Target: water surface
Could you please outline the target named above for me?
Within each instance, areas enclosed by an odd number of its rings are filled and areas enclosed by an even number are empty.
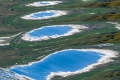
[[[34,13],[29,14],[24,16],[21,16],[22,19],[31,20],[36,20],[49,19],[50,18],[62,16],[67,14],[67,11],[53,10],[48,10],[46,11],[42,11]]]
[[[25,5],[28,6],[32,6],[36,7],[45,6],[55,5],[63,2],[61,1],[41,1],[39,2],[35,2]]]
[[[50,2],[46,2],[48,1],[44,2],[40,2],[40,4],[46,5],[50,4]]]
[[[53,54],[46,58],[42,61],[35,63],[31,64],[33,65],[23,66],[17,66],[11,69],[13,71],[19,74],[27,76],[36,80],[46,80],[45,78],[52,72],[56,72],[61,71],[65,72],[70,71],[74,72],[74,71],[82,69],[88,65],[93,64],[91,63],[96,63],[98,60],[99,59],[101,58],[100,53],[94,52],[89,51],[87,52],[76,50],[64,50],[66,51],[60,51],[55,53],[57,54]]]
[[[39,13],[35,13],[32,17],[36,18],[41,17],[52,16],[56,14],[53,12],[41,12]]]
[[[70,31],[71,30],[73,29],[69,26],[48,26],[46,27],[40,28],[28,33],[30,36],[38,37],[47,36],[60,35],[62,35]]]

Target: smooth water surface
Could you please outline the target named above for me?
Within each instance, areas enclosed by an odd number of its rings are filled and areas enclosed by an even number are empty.
[[[56,14],[53,12],[41,12],[39,13],[35,13],[32,17],[36,18],[43,17],[52,16]]]
[[[74,71],[82,69],[88,65],[93,64],[91,63],[96,63],[98,60],[99,59],[101,58],[100,53],[88,51],[89,52],[85,52],[76,50],[68,50],[64,51],[56,52],[56,54],[53,54],[48,57],[42,61],[41,62],[33,63],[32,65],[26,66],[17,66],[11,69],[13,71],[19,74],[27,76],[36,80],[46,80],[45,78],[52,72],[64,71],[62,72],[70,71],[74,72]]]
[[[72,29],[74,29],[69,26],[47,26],[49,27],[45,27],[37,29],[32,32],[29,32],[29,35],[32,36],[36,37],[49,36],[58,35],[62,35],[68,32]]]

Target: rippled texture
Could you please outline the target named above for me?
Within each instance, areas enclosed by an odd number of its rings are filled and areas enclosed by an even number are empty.
[[[70,26],[48,26],[50,27],[46,27],[34,30],[33,32],[29,32],[29,35],[32,36],[36,37],[49,36],[58,35],[62,35],[68,32],[72,29]]]
[[[68,14],[67,13],[67,11],[55,10],[45,10],[47,11],[43,11],[32,13],[27,15],[21,16],[22,19],[31,20],[39,20],[53,18],[54,16],[54,18]]]
[[[41,12],[43,13],[39,13],[33,14],[35,15],[31,17],[37,17],[35,18],[39,17],[52,16],[56,14],[53,12]]]
[[[53,54],[46,58],[42,61],[35,63],[31,64],[33,65],[23,66],[17,66],[11,69],[13,71],[19,74],[27,76],[36,80],[46,80],[45,78],[52,72],[56,72],[61,71],[65,72],[70,71],[74,72],[74,71],[82,69],[88,65],[93,64],[91,63],[96,63],[98,60],[99,59],[101,58],[100,53],[94,52],[89,51],[87,52],[76,50],[66,50],[64,51],[60,51]]]
[[[48,2],[40,2],[40,4],[45,4],[43,5],[51,4]]]

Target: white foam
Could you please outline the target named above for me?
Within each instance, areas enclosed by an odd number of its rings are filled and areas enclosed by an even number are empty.
[[[97,14],[95,13],[88,13],[91,14]]]
[[[0,43],[0,46],[5,46],[9,45],[9,43]]]
[[[110,62],[114,61],[111,59],[117,57],[118,53],[119,52],[111,50],[105,49],[93,49],[89,48],[91,49],[68,49],[60,51],[58,51],[54,53],[47,56],[41,60],[36,62],[29,63],[28,65],[18,65],[11,67],[11,69],[17,67],[18,66],[22,67],[29,66],[33,65],[35,63],[42,62],[43,61],[50,56],[54,54],[58,54],[56,53],[69,50],[73,50],[84,51],[85,52],[90,51],[100,53],[104,55],[99,55],[103,57],[96,62],[98,63],[94,63],[90,65],[89,65],[86,67],[82,69],[78,70],[74,72],[69,72],[71,71],[65,72],[60,71],[58,72],[51,72],[47,77],[46,75],[46,80],[51,80],[51,78],[53,78],[55,76],[59,76],[66,77],[71,75],[80,74],[86,72],[88,72],[94,68],[96,68],[96,66]],[[22,76],[26,77],[23,75],[22,75]],[[31,80],[33,80],[32,78]]]
[[[89,0],[81,0],[85,2],[91,1]]]
[[[13,80],[27,80],[25,79],[20,75],[14,73],[8,69],[6,68],[0,68],[0,79],[5,80],[11,79],[11,80],[15,79]]]
[[[87,72],[99,65],[102,64],[104,64],[112,61],[114,61],[110,58],[117,57],[118,52],[111,50],[95,49],[82,49],[79,51],[86,51],[84,52],[88,51],[92,51],[104,54],[101,59],[99,59],[97,63],[92,63],[94,64],[89,65],[81,70],[81,69],[74,72],[69,72],[71,71],[65,72],[61,72],[63,71],[57,72],[51,72],[50,75],[49,74],[46,78],[46,80],[51,80],[51,78],[53,78],[55,76],[59,76],[66,77],[71,75],[80,74],[84,72]]]
[[[30,20],[36,20],[47,19],[55,17],[59,17],[60,16],[65,15],[69,12],[65,11],[55,10],[50,10],[46,11],[43,11],[34,13],[20,17],[23,19]],[[51,12],[56,13],[54,15],[50,16],[38,17],[31,17],[35,15],[33,14],[36,14],[43,13],[43,12],[47,13]]]
[[[87,29],[88,27],[82,25],[70,25],[70,24],[69,25],[60,25],[60,26],[69,26],[72,27],[72,30],[69,31],[70,31],[62,35],[53,35],[53,36],[42,36],[42,37],[34,37],[34,36],[30,36],[29,33],[31,33],[34,32],[35,30],[37,30],[37,29],[35,29],[23,35],[23,37],[21,39],[26,40],[26,41],[41,41],[41,40],[47,40],[51,38],[58,38],[58,37],[69,36],[69,35],[73,35],[75,33],[81,32],[83,29]],[[42,28],[38,28],[38,29],[41,29],[44,28],[43,26]],[[58,25],[55,25],[53,27],[58,26]],[[45,27],[49,27],[49,26],[45,26]],[[51,26],[50,27],[51,27]]]
[[[108,43],[104,43],[106,44],[101,44],[95,45],[100,47],[109,46],[113,46],[115,44]]]
[[[106,23],[110,23],[116,26],[114,27],[118,29],[119,31],[120,29],[120,24],[116,22],[108,22]]]
[[[38,2],[34,2],[26,5],[27,6],[37,7],[44,6],[56,5],[57,4],[62,3],[62,1],[42,1]],[[47,4],[39,4],[41,3],[49,3]]]
[[[12,36],[6,37],[0,37],[0,46],[5,46],[9,45],[11,40],[22,33],[23,32],[21,32],[17,34]]]
[[[4,46],[9,45],[9,42],[6,41],[12,37],[0,37],[0,46]]]

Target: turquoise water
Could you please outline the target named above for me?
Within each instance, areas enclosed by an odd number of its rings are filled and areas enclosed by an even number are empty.
[[[53,12],[42,12],[40,13],[35,13],[34,16],[31,17],[36,18],[41,18],[39,17],[43,18],[42,17],[52,16],[56,14]]]
[[[35,32],[29,32],[29,35],[32,36],[36,37],[49,36],[58,35],[62,35],[68,32],[72,29],[74,29],[69,26],[48,26],[50,27],[45,27],[41,29],[40,28],[35,30],[33,31]]]
[[[99,59],[101,58],[100,53],[88,51],[89,52],[85,52],[76,50],[68,50],[64,51],[56,52],[56,54],[53,54],[48,57],[42,61],[41,62],[33,63],[32,65],[24,66],[20,67],[22,66],[17,66],[11,69],[12,71],[17,73],[23,75],[27,76],[36,80],[46,80],[45,78],[52,72],[56,72],[61,71],[65,72],[70,71],[74,72],[74,71],[82,69],[88,65],[93,64],[91,63],[96,63],[98,60]]]

